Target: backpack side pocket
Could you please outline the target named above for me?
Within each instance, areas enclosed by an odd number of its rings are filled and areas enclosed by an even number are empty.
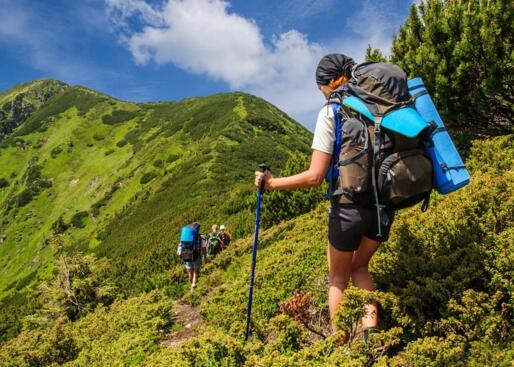
[[[412,149],[391,154],[380,163],[380,168],[378,174],[378,189],[380,197],[380,202],[388,208],[393,209],[399,209],[411,206],[425,199],[431,192],[433,186],[432,179],[433,173],[432,162],[422,149]]]
[[[341,150],[339,158],[340,187],[344,193],[355,194],[363,193],[369,190],[371,179],[371,169],[372,151],[369,133],[365,122],[356,118],[348,118],[344,123],[342,129],[342,141]]]

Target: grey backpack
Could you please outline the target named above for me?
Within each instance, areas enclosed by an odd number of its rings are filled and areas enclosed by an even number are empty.
[[[423,149],[433,126],[422,119],[412,105],[412,98],[408,91],[406,73],[394,64],[370,62],[358,65],[354,68],[350,82],[343,88],[334,92],[333,96],[338,103],[335,115],[337,128],[334,165],[338,172],[332,174],[332,186],[331,195],[338,203],[349,204],[372,205],[376,207],[379,223],[386,226],[388,219],[384,211],[406,208],[424,200],[423,211],[428,205],[429,196],[433,186],[432,179],[433,173],[432,162]],[[377,233],[381,237],[381,225]]]

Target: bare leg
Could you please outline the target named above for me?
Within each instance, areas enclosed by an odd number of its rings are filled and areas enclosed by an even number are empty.
[[[193,287],[195,287],[198,279],[199,273],[199,269],[194,269],[193,273],[192,286]]]
[[[188,275],[190,283],[194,282],[193,281],[194,270],[192,269],[188,269]]]
[[[369,261],[379,246],[379,242],[363,236],[360,242],[359,248],[353,254],[351,275],[353,284],[358,288],[372,291],[375,290],[375,285],[369,273],[368,269]],[[364,305],[367,314],[362,318],[362,328],[365,329],[378,326],[378,308],[376,303],[372,304]]]
[[[328,247],[329,281],[329,306],[330,316],[332,320],[343,298],[343,293],[347,286],[350,278],[353,252],[340,251],[329,244]]]

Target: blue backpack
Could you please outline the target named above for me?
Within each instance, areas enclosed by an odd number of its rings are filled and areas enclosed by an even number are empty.
[[[180,244],[181,250],[180,254],[184,262],[192,262],[196,261],[201,254],[201,247],[200,226],[198,223],[194,223],[183,227],[181,231]]]

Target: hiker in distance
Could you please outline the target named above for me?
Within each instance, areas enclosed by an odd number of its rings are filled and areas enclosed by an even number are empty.
[[[222,250],[223,250],[228,247],[232,238],[232,235],[226,229],[225,225],[221,223],[220,228],[220,234],[221,244]]]
[[[210,262],[221,250],[222,244],[221,235],[217,224],[213,224],[211,228],[211,232],[209,234],[207,238],[207,249],[205,255],[206,263]]]
[[[200,225],[196,222],[182,228],[180,241],[177,250],[177,255],[181,256],[185,264],[192,290],[196,287],[200,273],[200,269],[202,265],[202,259],[204,256],[206,251],[207,243],[205,236],[200,234]]]
[[[328,219],[328,249],[327,256],[329,268],[329,291],[328,298],[330,315],[332,320],[342,300],[350,279],[357,288],[373,291],[375,287],[367,266],[380,243],[377,234],[378,220],[370,193],[364,193],[354,200],[342,201],[340,195],[331,195],[331,203]],[[331,98],[334,91],[344,89],[351,76],[352,69],[357,64],[350,58],[341,54],[328,54],[320,60],[315,75],[318,88],[327,100],[318,115],[312,146],[311,164],[308,170],[292,176],[276,178],[269,173],[255,172],[255,185],[259,187],[264,177],[266,190],[287,190],[320,186],[333,162],[336,139],[336,124]],[[366,314],[361,321],[365,338],[378,325],[378,309],[376,304],[364,305]],[[382,234],[380,241],[386,241],[394,218],[394,212],[383,213],[388,216],[387,224],[381,227]]]

